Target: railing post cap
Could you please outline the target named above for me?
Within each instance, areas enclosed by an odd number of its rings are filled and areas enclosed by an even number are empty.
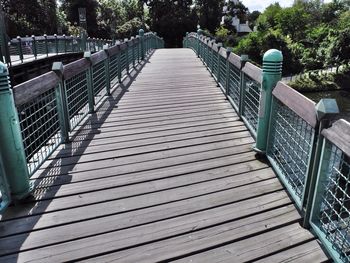
[[[1,75],[8,74],[8,69],[7,65],[0,61],[0,73]]]
[[[108,44],[104,44],[106,45],[103,45],[103,50],[107,51],[109,49],[109,45]]]
[[[141,27],[141,29],[139,29],[139,34],[141,37],[144,36],[144,31]]]
[[[245,54],[242,54],[240,57],[241,62],[247,62],[249,60],[249,56]]]
[[[15,37],[18,39],[21,39],[21,37],[19,36]]]
[[[335,99],[322,99],[316,104],[315,109],[316,107],[316,114],[319,121],[320,121],[326,118],[327,119],[337,114],[339,114],[339,108],[337,103]]]
[[[85,51],[84,54],[84,58],[89,59],[91,58],[91,51]]]
[[[226,50],[227,56],[229,56],[229,54],[233,52],[233,48],[231,47],[227,47]]]
[[[62,62],[54,62],[52,66],[52,71],[54,71],[57,75],[57,73],[59,74],[63,74],[64,67]]]
[[[223,46],[223,44],[221,42],[217,44],[218,48],[224,47]]]
[[[202,29],[199,28],[197,31],[198,36],[199,35],[202,35],[203,32]]]
[[[283,57],[282,52],[276,49],[271,49],[266,52],[265,53],[263,57],[263,61],[266,62],[281,62],[283,61]]]
[[[35,38],[35,35],[31,35],[32,38]]]

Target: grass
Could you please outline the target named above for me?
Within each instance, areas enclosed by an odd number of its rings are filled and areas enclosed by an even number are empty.
[[[330,91],[333,90],[350,90],[350,67],[342,69],[339,73],[331,73],[331,72],[324,74],[320,75],[316,73],[312,72],[301,78],[289,83],[290,86],[300,92]]]

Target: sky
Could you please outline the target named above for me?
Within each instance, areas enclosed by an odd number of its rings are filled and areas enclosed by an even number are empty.
[[[279,2],[282,7],[285,7],[290,6],[293,4],[294,0],[253,0],[241,0],[245,6],[247,6],[251,12],[257,10],[262,11],[268,6],[273,3],[278,2]],[[325,0],[324,2],[326,3],[332,1],[330,0]]]

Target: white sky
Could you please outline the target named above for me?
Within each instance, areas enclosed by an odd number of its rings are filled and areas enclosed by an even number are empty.
[[[273,3],[278,2],[279,2],[282,7],[285,7],[290,6],[293,4],[294,0],[253,0],[241,0],[245,6],[246,6],[249,8],[250,12],[257,10],[262,11],[268,6]],[[326,2],[331,2],[331,0],[326,0],[323,2],[328,3]]]

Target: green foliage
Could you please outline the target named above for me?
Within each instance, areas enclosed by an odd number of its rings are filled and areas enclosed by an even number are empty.
[[[219,27],[221,19],[223,3],[223,1],[213,0],[195,0],[196,8],[199,20],[199,25],[203,28],[208,30],[212,33],[214,33],[217,27]]]
[[[151,30],[156,32],[165,39],[165,45],[168,47],[182,47],[182,42],[183,36],[188,32],[196,31],[196,27],[198,20],[195,10],[191,8],[192,4],[192,0],[179,0],[175,1],[169,0],[144,0],[148,7],[149,7],[150,25]]]
[[[33,0],[29,1],[17,0],[1,0],[1,5],[3,10],[5,14],[5,18],[8,26],[7,32],[10,37],[15,37],[19,35],[33,35],[52,34],[56,32],[57,21],[56,6],[56,0]]]
[[[118,27],[116,32],[119,39],[129,38],[138,34],[138,30],[142,27],[142,22],[140,18],[134,18],[129,21]]]

